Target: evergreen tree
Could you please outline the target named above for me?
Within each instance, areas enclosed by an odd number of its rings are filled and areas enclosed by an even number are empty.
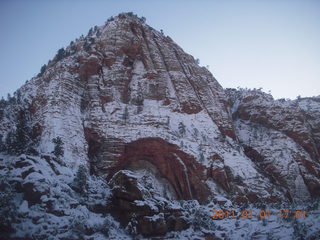
[[[129,118],[129,114],[127,106],[126,106],[124,110],[124,112],[122,116],[122,119],[126,122]]]
[[[41,67],[40,72],[38,75],[38,77],[42,76],[44,73],[46,69],[47,65],[45,64]]]
[[[6,100],[2,97],[0,101],[0,106],[2,107],[6,106]]]
[[[5,149],[7,152],[7,153],[11,154],[15,154],[15,150],[14,143],[16,142],[15,137],[15,135],[13,131],[12,130],[8,132],[5,140]]]
[[[193,129],[194,133],[194,136],[197,138],[199,134],[199,130],[196,128]]]
[[[137,107],[137,112],[138,114],[142,112],[143,110],[143,106],[139,105]]]
[[[10,93],[8,93],[7,96],[7,100],[8,104],[13,104],[17,101],[15,101],[15,97],[10,95]]]
[[[168,116],[167,118],[166,125],[169,126],[170,126],[170,117]]]
[[[178,126],[178,129],[181,136],[184,136],[186,133],[186,127],[181,121]]]
[[[29,120],[30,116],[30,112],[27,110],[19,110],[21,111],[17,114],[15,128],[12,128],[7,134],[4,143],[3,149],[8,153],[13,155],[26,154],[34,155],[38,155],[35,145],[37,144],[37,140],[32,127]],[[16,94],[19,96],[19,93]]]
[[[93,28],[90,28],[88,34],[89,36],[92,35],[93,31]]]
[[[142,88],[140,83],[138,83],[137,94],[131,99],[131,103],[137,106],[137,112],[138,114],[143,111],[144,98]]]
[[[6,137],[5,143],[5,147],[8,153],[11,154],[18,155],[23,153],[27,153],[27,151],[29,148],[33,143],[29,136],[30,136],[32,131],[28,124],[25,112],[21,112],[18,114],[16,128],[17,129],[9,131]]]
[[[82,195],[86,195],[88,188],[88,173],[86,168],[84,165],[80,165],[78,169],[72,185],[75,190],[76,191]]]
[[[207,142],[207,136],[203,133],[202,135],[201,133],[202,140],[205,142]]]
[[[138,83],[137,99],[137,105],[143,105],[144,99],[142,87],[140,83]]]
[[[254,128],[253,132],[253,136],[256,140],[258,137],[258,135],[257,130],[258,129]]]
[[[84,50],[88,52],[91,50],[91,45],[89,41],[85,41],[84,45],[83,46]]]
[[[52,142],[55,144],[54,149],[52,152],[57,158],[59,158],[63,156],[64,154],[64,150],[63,146],[64,144],[61,138],[62,137],[57,137],[53,139],[52,138]]]
[[[283,158],[284,156],[283,152],[280,152],[280,157]]]
[[[5,145],[2,139],[2,137],[0,134],[0,152],[4,152],[6,149]]]
[[[306,223],[300,222],[295,218],[292,224],[293,226],[293,231],[294,229],[293,233],[295,237],[295,239],[305,239],[305,235],[306,236],[308,232],[308,229],[305,224]]]
[[[19,88],[14,94],[16,98],[16,103],[21,104],[21,92]]]
[[[143,96],[142,91],[138,91],[138,94],[136,100],[137,109],[137,113],[138,113],[142,112],[143,108],[144,97]]]
[[[0,177],[0,238],[3,237],[3,239],[9,239],[10,234],[14,232],[13,226],[12,225],[16,222],[17,212],[17,208],[15,204],[14,194],[15,192],[14,188],[10,182],[11,179],[12,181],[12,176],[10,172],[8,172],[4,175]]]
[[[4,115],[4,113],[6,111],[4,111],[7,105],[7,103],[4,99],[3,96],[0,101],[0,120],[2,120]]]
[[[66,56],[66,52],[65,52],[64,48],[60,48],[62,49],[59,49],[56,55],[56,60],[58,61],[65,57]]]
[[[200,154],[199,159],[201,163],[203,163],[205,159],[204,156],[203,152],[200,152]]]
[[[31,130],[28,126],[27,121],[27,120],[24,113],[20,113],[22,114],[19,114],[18,120],[16,128],[16,152],[19,154],[24,153],[25,151],[28,147],[30,138],[29,137]]]

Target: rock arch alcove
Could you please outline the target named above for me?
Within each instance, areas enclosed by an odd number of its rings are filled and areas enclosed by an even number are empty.
[[[177,199],[181,199],[186,200],[195,199],[204,204],[208,199],[210,192],[205,182],[206,178],[204,172],[204,167],[200,164],[191,156],[180,150],[178,146],[171,144],[160,138],[142,138],[124,145],[122,155],[115,159],[115,165],[110,170],[110,178],[117,172],[124,169],[131,170],[140,170],[144,169],[155,172],[159,179],[165,179],[173,189]]]

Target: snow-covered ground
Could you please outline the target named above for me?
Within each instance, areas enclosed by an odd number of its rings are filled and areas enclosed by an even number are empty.
[[[1,179],[1,213],[7,215],[2,215],[2,223],[9,222],[13,230],[10,237],[3,232],[1,236],[6,238],[15,237],[19,239],[80,239],[148,239],[141,236],[131,236],[127,230],[122,228],[119,224],[107,211],[111,192],[109,186],[104,180],[87,175],[87,193],[78,193],[73,187],[75,177],[69,169],[62,166],[53,160],[48,161],[40,157],[22,155],[18,157],[13,157],[6,155],[0,155]],[[317,239],[320,235],[320,210],[318,202],[311,203],[306,206],[280,206],[276,207],[260,205],[247,205],[240,208],[228,202],[223,206],[211,203],[202,207],[196,200],[182,201],[171,200],[172,208],[181,209],[186,213],[185,217],[191,225],[188,229],[180,232],[168,232],[163,239],[204,239],[209,236],[214,236],[220,239],[289,239]],[[157,181],[148,181],[156,178],[150,172],[140,171],[134,173],[126,172],[139,179],[139,183],[145,190],[152,189],[158,190],[159,186]],[[292,214],[286,219],[280,219],[279,210],[306,211],[308,218],[295,219]],[[235,218],[211,219],[214,211],[235,211]],[[262,210],[271,212],[270,217],[264,220],[260,219],[259,214]],[[252,211],[254,217],[245,219],[241,215],[243,211]],[[149,201],[150,205],[154,201],[162,201],[160,190],[157,200]],[[22,189],[18,186],[27,186],[31,183],[32,189]],[[35,195],[40,194],[38,199],[31,197],[30,193]],[[149,202],[143,201],[143,205]]]

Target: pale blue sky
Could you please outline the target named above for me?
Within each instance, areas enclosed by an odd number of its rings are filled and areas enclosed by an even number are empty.
[[[108,18],[121,12],[131,11],[147,18],[147,23],[156,29],[163,29],[165,34],[169,36],[187,52],[200,59],[200,65],[210,65],[210,70],[223,87],[240,87],[257,88],[262,87],[266,91],[271,90],[272,94],[277,98],[285,97],[294,98],[298,95],[305,96],[320,95],[320,1],[316,0],[248,0],[244,1],[238,0],[201,0],[195,1],[164,0],[158,1],[148,0],[86,1],[58,0],[52,1],[20,0],[0,0],[0,7],[0,96],[5,96],[8,92],[12,93],[26,81],[30,79],[38,73],[42,65],[47,63],[55,54],[59,48],[67,46],[71,41],[88,32],[89,28],[95,25],[103,25]]]

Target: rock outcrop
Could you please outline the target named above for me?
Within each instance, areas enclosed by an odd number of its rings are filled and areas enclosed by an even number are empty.
[[[180,231],[188,228],[190,225],[184,216],[185,214],[183,209],[178,204],[176,205],[165,199],[171,199],[175,197],[175,195],[172,188],[162,181],[156,175],[151,172],[138,171],[134,172],[127,170],[122,170],[117,172],[110,181],[110,185],[112,188],[112,200],[110,206],[110,211],[120,222],[125,227],[136,228],[138,232],[145,236],[153,236],[164,235],[169,231]]]
[[[320,179],[319,134],[319,98],[312,98],[298,99],[293,101],[289,100],[274,100],[271,96],[260,91],[238,91],[229,89],[228,91],[232,107],[233,118],[235,123],[237,134],[244,148],[246,155],[261,168],[264,169],[265,175],[276,184],[286,188],[288,198],[292,200],[305,199],[312,197],[319,197],[320,193]]]
[[[21,87],[1,110],[0,121],[0,151],[15,154],[39,155],[34,158],[22,157],[14,168],[23,170],[16,189],[30,206],[42,204],[55,214],[63,216],[64,210],[53,208],[50,187],[53,181],[47,181],[35,161],[43,162],[54,176],[74,175],[81,164],[92,176],[104,178],[112,188],[109,206],[88,202],[88,210],[102,214],[109,212],[125,227],[145,236],[156,236],[188,228],[191,223],[185,219],[184,209],[171,203],[195,200],[201,204],[214,203],[220,204],[275,203],[304,203],[320,196],[320,97],[291,100],[274,100],[272,96],[257,90],[224,90],[208,70],[198,64],[192,56],[186,53],[169,37],[147,25],[144,19],[131,14],[121,14],[103,25],[90,30],[88,35],[73,42],[65,49],[61,50],[41,73]],[[72,184],[61,177],[66,193],[78,194],[80,188],[68,189]],[[61,156],[57,156],[57,139],[62,139],[63,149]]]

